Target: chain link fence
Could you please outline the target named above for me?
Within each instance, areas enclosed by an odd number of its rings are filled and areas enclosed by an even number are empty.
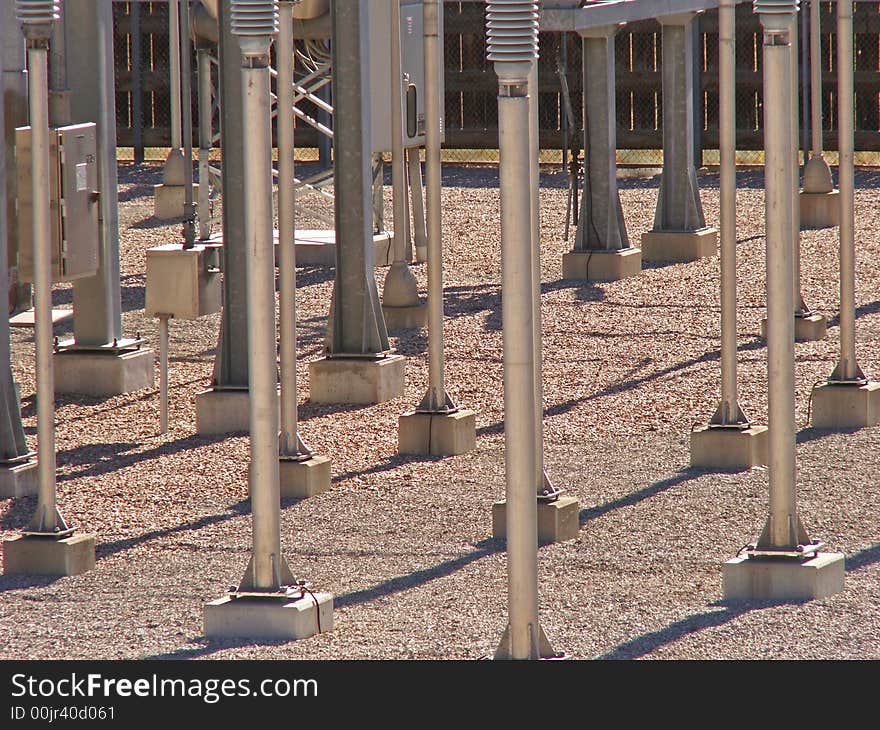
[[[168,2],[157,0],[153,2],[115,2],[118,144],[137,159],[164,159],[170,140]],[[485,58],[485,3],[480,0],[445,2],[445,161],[461,163],[497,162],[497,77]],[[626,24],[616,37],[616,85],[618,157],[620,165],[655,166],[662,164],[662,32],[657,20]],[[539,118],[542,162],[559,163],[579,151],[582,145],[581,39],[576,33],[540,33]],[[856,2],[854,8],[857,163],[877,164],[880,141],[880,2]],[[762,109],[761,26],[749,2],[737,6],[736,73],[738,163],[760,165],[763,161]],[[718,163],[718,33],[717,10],[700,14],[694,36],[695,99],[697,159],[704,164]],[[834,2],[821,2],[823,134],[827,150],[836,149],[836,22]],[[297,119],[297,157],[305,162],[329,158],[329,148],[315,129]],[[296,78],[302,78],[313,71],[315,56],[321,49],[298,40]],[[329,115],[305,99],[301,110],[330,126]],[[808,102],[809,86],[801,89],[801,110]],[[802,115],[803,137],[808,138],[809,115]],[[800,49],[810,41],[802,32]],[[329,85],[321,91],[329,103]]]

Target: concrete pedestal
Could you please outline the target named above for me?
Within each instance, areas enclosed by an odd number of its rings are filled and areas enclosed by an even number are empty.
[[[328,593],[315,593],[290,601],[256,598],[232,598],[228,596],[206,603],[204,613],[204,635],[209,638],[243,638],[276,640],[281,639],[293,640],[306,638],[333,629],[333,595]]]
[[[295,234],[295,252],[297,266],[323,266],[334,267],[336,262],[336,236],[334,230],[319,230],[298,230]],[[373,240],[374,266],[390,266],[393,261],[393,238],[388,232],[374,233]]]
[[[68,576],[82,573],[95,568],[95,536],[91,534],[75,534],[63,539],[54,539],[50,537],[16,536],[3,542],[4,574],[35,575],[53,575]]]
[[[689,262],[705,257],[715,256],[717,252],[717,230],[713,228],[706,228],[694,231],[649,231],[642,234],[641,245],[642,261],[683,262]]]
[[[550,502],[539,501],[537,505],[537,525],[538,543],[547,544],[573,539],[579,535],[579,505],[576,498],[569,496],[560,496],[556,501]],[[494,502],[492,509],[492,516],[493,538],[506,539],[506,500]]]
[[[640,249],[635,247],[613,251],[571,251],[564,254],[562,260],[562,279],[586,280],[593,281],[614,281],[636,275],[641,272],[642,253]]]
[[[812,395],[811,425],[815,428],[832,429],[860,428],[880,424],[880,382],[869,382],[863,386],[843,384],[824,384],[815,388]]]
[[[795,342],[808,342],[821,340],[825,338],[827,331],[827,320],[823,314],[815,313],[808,316],[800,317],[795,317]],[[761,337],[766,340],[767,334],[767,319],[766,317],[761,320]]]
[[[55,389],[56,394],[79,394],[100,397],[107,397],[154,387],[155,354],[152,349],[142,348],[138,350],[125,351],[120,353],[83,350],[61,351],[54,356]]]
[[[437,414],[410,412],[399,417],[399,443],[398,454],[425,454],[447,456],[465,453],[475,448],[476,443],[475,420],[475,412],[466,408],[447,414]]]
[[[810,193],[801,191],[799,196],[800,208],[800,226],[802,230],[809,229],[817,229],[838,226],[840,221],[840,201],[839,190],[835,189],[829,192],[821,193]]]
[[[245,389],[215,389],[211,388],[197,393],[195,398],[196,408],[196,432],[201,435],[249,432],[249,391]]]
[[[315,403],[370,404],[383,402],[401,396],[404,390],[405,357],[394,354],[374,359],[368,358],[323,358],[309,363],[310,391],[310,400]]]
[[[835,594],[844,589],[844,555],[840,553],[818,553],[814,558],[802,562],[791,559],[766,559],[738,557],[724,562],[722,574],[724,600],[767,600],[790,601],[817,599]]]
[[[752,426],[746,429],[702,426],[691,433],[690,440],[690,463],[692,467],[705,468],[715,468],[729,470],[743,470],[760,465],[766,465],[768,461],[768,428],[764,426]]]
[[[31,308],[14,315],[10,317],[9,322],[10,327],[34,328],[35,324],[35,310]],[[73,309],[67,309],[53,308],[51,313],[53,325],[73,318],[74,314]]]
[[[154,186],[154,217],[159,220],[169,220],[182,217],[184,213],[185,195],[186,190],[185,185],[177,185],[159,184]],[[198,200],[198,183],[193,183],[193,201]]]
[[[298,461],[283,459],[279,459],[280,485],[281,498],[307,498],[323,492],[329,489],[331,485],[331,461],[329,457],[315,455],[306,460]]]
[[[387,331],[395,331],[405,329],[420,328],[426,326],[427,318],[427,302],[423,302],[413,306],[392,306],[382,305],[382,309],[386,325]]]
[[[0,468],[0,498],[11,498],[34,495],[38,494],[38,486],[37,463],[34,459],[12,466]]]

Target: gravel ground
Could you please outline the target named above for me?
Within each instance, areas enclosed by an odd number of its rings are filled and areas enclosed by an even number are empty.
[[[214,642],[202,636],[202,606],[239,580],[247,562],[252,535],[247,490],[248,440],[243,434],[217,438],[195,436],[194,396],[210,379],[220,315],[171,324],[170,431],[159,435],[157,388],[106,399],[61,396],[57,399],[58,503],[67,520],[98,536],[96,570],[60,580],[0,575],[0,658],[473,659],[493,653],[507,619],[504,545],[491,538],[491,503],[504,495],[498,196],[497,168],[446,168],[444,197],[447,383],[454,400],[477,411],[478,441],[474,452],[447,459],[396,456],[397,417],[419,401],[427,384],[425,332],[407,331],[392,339],[408,363],[404,397],[372,407],[329,407],[310,404],[306,363],[320,354],[333,270],[302,267],[298,280],[302,434],[318,453],[333,457],[333,488],[319,497],[282,504],[282,545],[294,573],[335,596],[335,630],[300,642]],[[757,535],[767,514],[767,470],[722,473],[689,468],[688,431],[712,415],[719,398],[719,259],[677,265],[647,265],[639,277],[604,285],[560,280],[566,193],[564,176],[547,167],[541,178],[546,466],[551,479],[581,502],[579,538],[539,549],[541,623],[556,649],[573,658],[734,659],[880,659],[880,490],[876,477],[880,454],[880,427],[838,434],[807,428],[810,387],[831,372],[837,356],[837,230],[804,232],[802,244],[804,298],[830,318],[826,340],[796,345],[799,510],[811,536],[846,554],[846,590],[825,600],[782,604],[721,602],[721,564]],[[766,423],[766,351],[758,335],[764,308],[763,198],[760,173],[741,172],[738,213],[740,380],[742,406],[756,423]],[[120,166],[120,222],[125,335],[140,332],[157,348],[156,321],[143,318],[145,249],[179,239],[179,223],[161,225],[152,219],[152,185],[160,180],[160,168]],[[857,181],[857,351],[865,373],[880,377],[880,302],[877,295],[880,247],[875,174],[860,172]],[[18,329],[12,333],[13,365],[29,440],[36,441],[32,332]],[[622,179],[621,197],[632,239],[652,226],[659,177]],[[0,501],[0,539],[12,536],[28,522],[34,498]],[[718,224],[718,175],[701,175],[706,218]],[[71,306],[70,287],[57,286],[56,303]],[[413,267],[424,290],[424,265]],[[303,215],[300,227],[316,227]]]

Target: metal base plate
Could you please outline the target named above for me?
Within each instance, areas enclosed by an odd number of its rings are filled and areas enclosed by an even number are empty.
[[[816,539],[808,544],[801,544],[792,549],[759,548],[755,545],[749,545],[744,552],[751,559],[769,559],[806,560],[813,558],[825,544]]]
[[[138,335],[136,338],[127,338],[115,339],[110,343],[98,345],[79,344],[73,339],[61,341],[56,340],[54,344],[55,353],[69,352],[107,353],[113,355],[134,350],[138,350],[147,341]]]

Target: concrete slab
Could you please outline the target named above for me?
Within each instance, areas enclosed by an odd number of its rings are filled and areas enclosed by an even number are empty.
[[[642,253],[640,249],[635,247],[614,251],[571,251],[564,254],[562,260],[562,279],[568,279],[598,281],[614,281],[637,275],[641,272]]]
[[[249,433],[250,426],[249,397],[249,391],[245,389],[220,389],[210,388],[197,393],[195,398],[196,408],[196,432],[202,435],[234,433],[242,432]],[[279,396],[279,415],[280,413],[280,394]]]
[[[563,495],[553,502],[537,502],[537,528],[539,544],[549,544],[577,538],[579,532],[579,505],[577,499],[570,496]],[[506,539],[506,499],[494,503],[492,509],[493,538]]]
[[[722,571],[724,600],[808,600],[826,597],[842,591],[844,586],[844,554],[830,552],[817,554],[814,558],[802,562],[789,559],[771,559],[736,557],[725,562]]]
[[[295,252],[297,265],[322,266],[334,267],[336,262],[336,253],[335,230],[297,230],[295,234]],[[373,236],[374,265],[379,266],[389,266],[393,261],[393,236],[385,231]]]
[[[182,217],[184,213],[185,195],[186,190],[185,185],[173,185],[159,184],[154,186],[154,217],[159,220],[169,220]],[[193,183],[193,201],[198,200],[198,183]]]
[[[21,312],[9,318],[9,325],[12,327],[33,328],[35,325],[35,310],[32,308]],[[73,309],[68,309],[52,308],[52,321],[53,325],[60,322],[72,319],[74,315]]]
[[[11,498],[34,495],[38,494],[37,460],[30,460],[13,466],[0,468],[0,498]]]
[[[840,221],[840,191],[836,189],[829,192],[821,193],[810,193],[801,191],[799,195],[800,209],[800,226],[802,230],[824,228],[838,226]]]
[[[696,231],[649,231],[642,234],[641,245],[642,261],[687,262],[692,261],[705,257],[715,256],[717,252],[717,230],[713,228],[706,228]]]
[[[764,426],[755,426],[745,429],[702,426],[694,430],[690,436],[690,463],[692,467],[734,470],[743,470],[760,465],[766,465],[768,460],[768,428]]]
[[[399,330],[425,327],[427,323],[427,302],[423,302],[418,305],[412,306],[392,306],[382,305],[382,309],[386,325],[387,331],[395,331]]]
[[[80,394],[98,397],[106,397],[154,387],[155,352],[148,347],[119,353],[78,350],[62,351],[54,355],[55,390],[57,394]]]
[[[310,400],[315,403],[370,404],[383,402],[401,396],[404,389],[405,358],[397,353],[374,359],[370,358],[323,358],[309,363],[310,391]]]
[[[4,574],[33,575],[55,575],[68,576],[82,573],[95,568],[95,536],[91,534],[75,534],[63,539],[56,539],[49,537],[37,537],[20,535],[3,541]]]
[[[425,454],[447,456],[465,453],[475,448],[476,442],[475,412],[466,408],[447,414],[435,414],[412,412],[406,413],[399,418],[399,443],[398,454]]]
[[[812,393],[811,425],[815,428],[834,429],[860,428],[880,424],[880,382],[869,382],[863,386],[843,384],[823,384],[815,388]]]
[[[206,604],[204,612],[204,631],[207,638],[243,638],[276,640],[281,639],[302,639],[333,629],[333,595],[328,593],[315,593],[290,601],[255,598],[233,598],[226,596]]]
[[[280,485],[281,498],[308,498],[328,490],[331,485],[331,461],[329,457],[314,455],[305,461],[296,461],[285,459],[279,459]]]
[[[815,313],[808,316],[800,317],[795,317],[795,342],[805,342],[818,341],[824,339],[827,333],[827,321],[824,315],[819,313]],[[766,340],[767,332],[767,321],[766,317],[761,320],[761,337]]]

